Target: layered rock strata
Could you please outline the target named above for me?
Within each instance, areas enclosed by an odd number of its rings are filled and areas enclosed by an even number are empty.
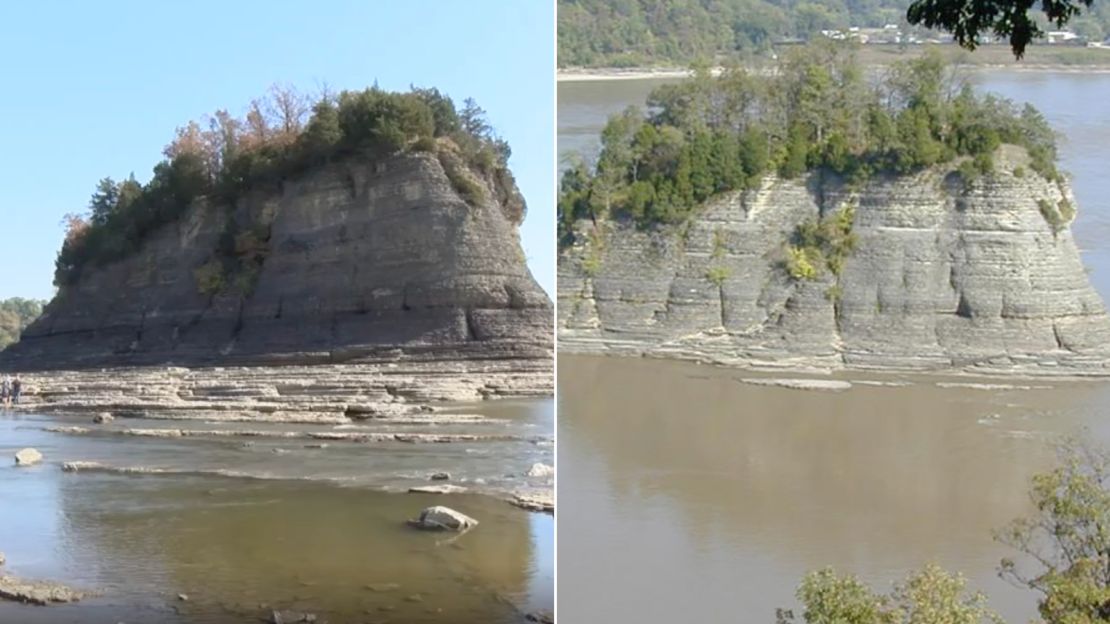
[[[683,226],[645,230],[620,222],[580,223],[579,243],[561,253],[559,261],[559,342],[561,351],[687,358],[741,366],[912,369],[961,369],[1049,374],[1110,374],[1110,322],[1102,301],[1090,285],[1066,219],[1074,200],[1066,184],[1049,181],[1032,172],[1025,151],[1005,145],[995,157],[995,173],[970,181],[951,169],[931,169],[915,175],[874,179],[854,189],[835,177],[816,173],[799,182],[768,178],[758,190],[719,196]],[[794,279],[785,268],[786,249],[797,226],[845,207],[853,207],[856,247],[837,276],[827,269],[815,279]]]
[[[117,262],[84,268],[75,283],[63,287],[39,319],[24,332],[20,341],[0,354],[0,369],[36,373],[39,407],[60,409],[238,411],[260,415],[342,413],[375,404],[551,394],[553,306],[527,270],[517,232],[524,203],[514,188],[509,197],[478,173],[447,164],[430,152],[374,159],[358,156],[324,165],[272,188],[253,190],[231,205],[198,200],[178,221],[165,225],[143,241],[137,252]],[[252,232],[265,257],[255,271],[223,274],[224,288],[205,288],[197,271],[226,257],[226,238],[237,232]],[[451,177],[467,176],[484,190],[479,200],[464,201]]]

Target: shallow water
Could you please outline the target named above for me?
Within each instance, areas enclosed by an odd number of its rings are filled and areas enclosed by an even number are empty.
[[[1036,595],[999,580],[995,572],[1000,558],[1016,554],[992,540],[992,531],[1028,511],[1028,478],[1052,463],[1054,441],[1087,428],[1095,439],[1110,444],[1110,383],[1049,383],[1050,389],[979,389],[937,386],[945,380],[918,376],[881,377],[911,384],[899,387],[856,385],[842,394],[749,385],[739,380],[758,374],[676,362],[562,356],[559,360],[560,615],[568,621],[774,621],[775,607],[796,607],[792,593],[806,571],[829,565],[855,573],[881,590],[929,560],[964,573],[1008,621],[1025,622],[1035,615]],[[1061,167],[1070,174],[1080,213],[1073,228],[1094,286],[1105,299],[1110,293],[1110,178],[1105,175],[1110,132],[1110,108],[1096,105],[1110,97],[1110,74],[994,71],[973,73],[975,87],[1036,104],[1060,133]],[[660,80],[559,83],[559,161],[564,167],[573,152],[595,157],[604,119],[631,104],[639,105]],[[1047,382],[988,380],[992,383],[1039,386]]]
[[[520,622],[522,612],[552,609],[554,586],[553,517],[522,511],[493,496],[389,493],[379,490],[427,483],[427,473],[443,469],[478,492],[496,493],[543,484],[522,475],[533,462],[551,463],[552,446],[527,442],[477,442],[438,444],[377,444],[331,443],[325,448],[304,448],[301,440],[210,440],[147,438],[112,435],[73,436],[43,431],[43,427],[89,419],[0,414],[0,456],[9,458],[19,448],[33,445],[45,454],[45,464],[29,467],[0,464],[0,549],[8,559],[5,571],[20,577],[48,579],[99,592],[99,596],[68,606],[32,607],[0,602],[0,622],[256,622],[273,608],[312,612],[329,621]],[[499,431],[528,431],[530,436],[549,439],[553,428],[552,401],[483,404],[466,408],[510,423],[481,426]],[[458,538],[410,529],[403,522],[435,503],[448,505],[480,520],[480,526]],[[122,466],[154,466],[182,472],[155,476],[61,472],[60,463],[73,460],[95,460]],[[158,425],[117,420],[111,427]],[[213,473],[222,470],[259,478],[226,477]]]

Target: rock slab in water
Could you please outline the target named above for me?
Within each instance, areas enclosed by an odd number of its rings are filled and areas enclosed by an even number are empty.
[[[413,527],[428,530],[439,530],[462,531],[478,526],[477,520],[450,508],[442,506],[433,506],[423,510],[417,519],[407,521]]]
[[[434,481],[441,480],[451,480],[451,475],[447,472],[435,472],[430,475],[429,479]]]
[[[467,487],[448,484],[441,485],[415,486],[408,489],[409,493],[452,494],[466,492]]]
[[[754,378],[741,378],[739,381],[743,383],[752,385],[771,386],[800,390],[840,391],[849,390],[852,386],[851,382],[836,380],[828,380],[806,379],[801,378],[795,379],[788,378],[780,379]]]
[[[530,477],[549,477],[554,476],[555,472],[554,467],[541,463],[534,463],[526,474]]]
[[[271,614],[270,620],[271,624],[288,624],[317,622],[317,616],[312,613],[292,611],[293,610],[284,610],[280,611],[274,610]]]
[[[65,603],[77,601],[84,597],[84,593],[61,584],[45,581],[31,581],[19,579],[11,576],[1,575],[0,580],[0,598],[25,603],[43,606],[53,603]]]
[[[27,466],[41,462],[43,458],[42,454],[37,450],[33,448],[25,448],[15,453],[15,464],[18,466]]]

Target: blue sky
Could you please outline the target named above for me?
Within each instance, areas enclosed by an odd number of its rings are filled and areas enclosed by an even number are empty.
[[[222,2],[0,2],[0,73],[4,87],[0,110],[0,297],[52,297],[53,263],[63,235],[62,215],[84,209],[97,181],[106,175],[120,180],[133,171],[144,182],[177,127],[223,107],[238,116],[274,82],[311,90],[323,82],[335,90],[364,88],[373,84],[392,90],[434,86],[460,102],[471,96],[487,111],[490,122],[513,148],[510,164],[529,206],[521,236],[532,272],[548,293],[554,293],[554,3],[549,0],[270,1]]]

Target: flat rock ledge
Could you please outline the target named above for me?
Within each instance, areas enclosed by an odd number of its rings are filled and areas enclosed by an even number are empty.
[[[532,492],[519,492],[513,495],[509,502],[515,506],[533,512],[554,514],[555,504],[553,493],[549,491],[534,491]]]
[[[343,424],[364,421],[417,419],[438,410],[437,403],[504,398],[545,398],[554,395],[553,361],[549,358],[384,362],[380,363],[294,366],[185,368],[171,367],[144,367],[70,371],[47,371],[25,375],[24,395],[16,409],[39,412],[110,414],[116,419],[141,418],[241,422],[254,421],[317,424]]]
[[[66,603],[75,602],[85,597],[86,593],[58,583],[47,581],[24,580],[8,575],[0,575],[0,599],[42,606],[57,603]]]

